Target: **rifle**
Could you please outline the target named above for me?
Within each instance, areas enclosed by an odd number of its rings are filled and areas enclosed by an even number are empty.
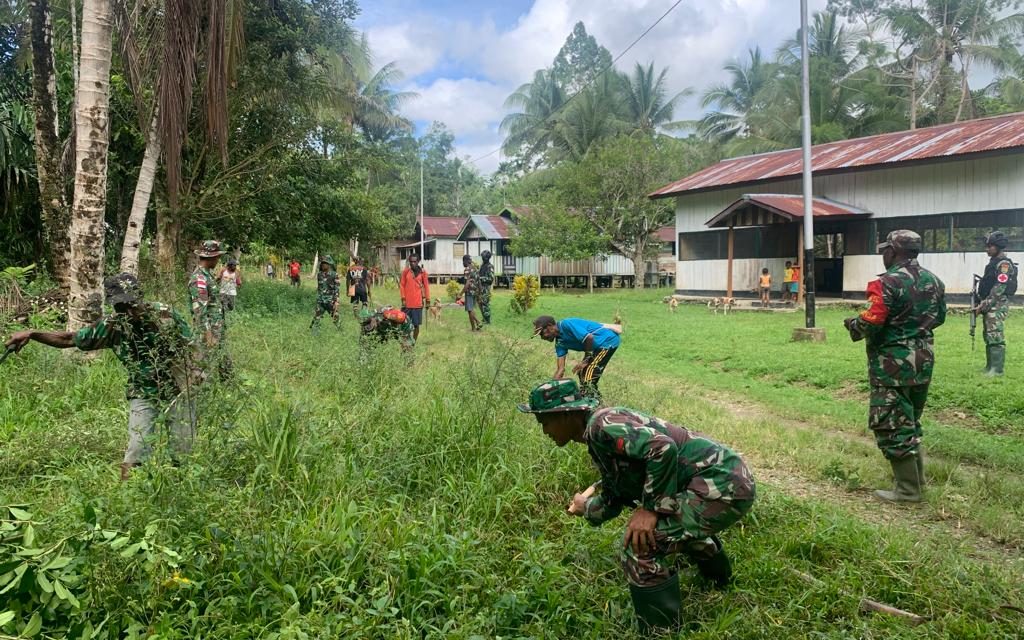
[[[0,355],[0,365],[12,354],[16,352],[14,347],[8,347],[2,355]]]
[[[975,337],[977,321],[977,314],[975,311],[975,307],[981,302],[978,298],[978,287],[982,279],[981,277],[974,273],[971,297],[970,324],[969,334],[971,338],[972,353],[975,349]]]

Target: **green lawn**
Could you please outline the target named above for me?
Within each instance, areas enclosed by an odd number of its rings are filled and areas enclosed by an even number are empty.
[[[246,286],[229,334],[240,380],[204,394],[200,438],[191,461],[179,468],[153,463],[127,483],[117,483],[115,467],[125,442],[124,374],[109,353],[91,364],[35,345],[5,364],[0,384],[0,501],[31,512],[32,540],[25,541],[26,521],[10,522],[0,533],[0,576],[26,564],[19,588],[0,595],[0,621],[6,607],[17,613],[0,633],[15,636],[43,600],[49,605],[38,617],[46,637],[80,637],[87,624],[101,637],[220,638],[634,638],[627,590],[615,557],[625,517],[595,529],[562,514],[567,497],[596,478],[583,448],[556,449],[513,405],[554,368],[550,344],[528,339],[531,317],[511,317],[504,293],[495,297],[496,323],[483,334],[468,334],[464,312],[446,309],[443,327],[427,325],[411,366],[391,347],[359,359],[352,318],[314,338],[306,331],[313,292],[253,281]],[[736,566],[736,584],[724,592],[707,591],[683,568],[687,638],[1019,638],[1024,615],[1002,606],[1024,603],[1024,502],[1021,375],[1014,345],[1024,345],[1024,317],[1015,312],[1010,321],[1010,375],[992,381],[976,375],[984,350],[970,354],[966,316],[954,316],[939,332],[937,374],[925,429],[932,485],[925,505],[901,509],[871,501],[868,490],[886,481],[885,464],[866,432],[864,351],[843,336],[840,311],[818,313],[831,341],[821,346],[787,341],[801,315],[741,313],[715,317],[702,307],[683,307],[671,317],[656,291],[542,296],[537,312],[606,320],[620,311],[626,327],[625,339],[602,384],[607,401],[648,410],[731,444],[751,461],[761,489],[753,513],[723,536]],[[930,618],[917,628],[893,617],[858,613],[861,598],[871,598]]]

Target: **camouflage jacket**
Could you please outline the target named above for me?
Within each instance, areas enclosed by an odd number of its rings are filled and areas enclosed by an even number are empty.
[[[584,435],[591,458],[601,474],[601,491],[586,502],[585,518],[593,525],[598,525],[618,515],[625,506],[640,506],[659,515],[680,517],[682,506],[690,494],[699,499],[726,501],[754,499],[755,482],[742,459],[728,448],[701,434],[628,408],[612,407],[597,410],[589,420]]]
[[[321,270],[317,275],[317,303],[323,305],[333,305],[337,300],[340,294],[340,277],[336,270],[330,270],[325,273]]]
[[[867,294],[870,307],[855,318],[850,328],[854,341],[865,337],[870,381],[872,385],[896,387],[921,385],[930,383],[934,364],[933,330],[944,323],[946,316],[944,285],[934,274],[920,266],[915,258],[895,264],[868,285]]]
[[[1002,303],[1006,303],[1008,297],[1016,292],[1017,286],[1018,270],[1016,266],[1005,253],[1001,253],[991,259],[985,270],[984,275],[979,285],[978,294],[979,298],[978,302],[982,312],[986,312]]]
[[[464,268],[464,277],[465,283],[463,291],[464,295],[470,295],[474,296],[479,293],[481,286],[479,273],[474,264]]]
[[[415,345],[415,341],[413,337],[414,326],[407,314],[405,321],[400,323],[385,317],[384,313],[378,309],[364,316],[361,320],[361,331],[364,336],[374,336],[382,341],[393,338],[397,339],[400,344],[405,347],[411,347]]]
[[[494,282],[494,266],[489,262],[484,262],[481,266],[478,272],[479,282],[482,289],[488,289],[492,287]]]
[[[192,273],[189,282],[188,287],[193,324],[197,334],[204,334],[209,331],[218,339],[222,336],[224,325],[224,313],[219,294],[219,285],[211,271],[199,265]]]
[[[163,401],[169,401],[186,389],[192,369],[193,353],[192,333],[186,320],[168,306],[157,303],[146,303],[143,317],[137,320],[126,314],[113,314],[77,331],[72,339],[76,347],[85,351],[111,349],[128,371],[127,397]]]

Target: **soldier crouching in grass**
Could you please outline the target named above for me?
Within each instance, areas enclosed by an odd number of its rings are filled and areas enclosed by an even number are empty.
[[[878,245],[886,271],[868,285],[867,294],[870,307],[858,316],[843,321],[854,342],[865,338],[871,389],[869,404],[869,427],[875,435],[877,445],[891,465],[894,477],[894,489],[874,491],[877,497],[892,502],[921,502],[924,477],[921,419],[926,402],[935,361],[933,330],[944,323],[947,312],[942,281],[916,261],[922,245],[921,237],[910,229],[889,232],[886,242]]]
[[[585,444],[602,480],[573,498],[567,513],[584,518],[595,527],[619,515],[626,506],[634,509],[626,529],[620,557],[640,627],[647,631],[654,627],[677,627],[680,623],[681,598],[678,575],[671,557],[682,553],[695,563],[700,574],[717,587],[726,587],[732,576],[731,564],[716,534],[733,524],[749,511],[755,499],[755,481],[742,459],[730,449],[701,434],[631,409],[619,407],[598,409],[598,400],[582,395],[574,379],[553,379],[533,389],[529,403],[519,405],[520,411],[534,414],[544,431],[560,447],[570,442]]]
[[[192,335],[187,321],[167,306],[157,303],[146,303],[137,279],[130,274],[124,273],[107,278],[104,283],[106,301],[115,311],[76,332],[23,331],[15,334],[5,343],[8,348],[18,351],[32,340],[60,349],[76,347],[84,352],[110,348],[128,371],[127,395],[129,402],[129,442],[121,467],[121,480],[128,479],[131,468],[142,464],[151,452],[151,446],[158,422],[166,427],[172,456],[177,460],[191,452],[196,422],[195,402],[192,396],[194,377]]]
[[[402,352],[410,355],[415,345],[414,326],[406,312],[386,306],[373,311],[364,308],[360,315],[360,336],[361,356],[365,357],[368,341],[373,340],[383,343],[389,340],[395,340],[400,344]]]

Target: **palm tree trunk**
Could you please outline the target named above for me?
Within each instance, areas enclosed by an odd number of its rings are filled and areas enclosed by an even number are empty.
[[[77,95],[76,132],[76,168],[71,230],[70,285],[68,329],[72,331],[92,323],[100,316],[102,308],[102,284],[104,257],[104,224],[109,136],[108,112],[112,39],[112,13],[110,0],[83,0],[80,77]]]
[[[161,147],[161,141],[158,131],[158,114],[155,107],[154,112],[144,155],[134,195],[132,208],[126,228],[122,251],[120,266],[120,271],[138,275],[139,254],[142,232],[155,178]]]
[[[44,228],[44,234],[49,251],[49,260],[52,274],[62,292],[66,292],[70,289],[69,260],[68,210],[59,167],[59,128],[55,71],[49,0],[32,0],[29,4],[31,27],[31,39],[33,74],[32,88],[35,117],[35,151],[38,183]]]

